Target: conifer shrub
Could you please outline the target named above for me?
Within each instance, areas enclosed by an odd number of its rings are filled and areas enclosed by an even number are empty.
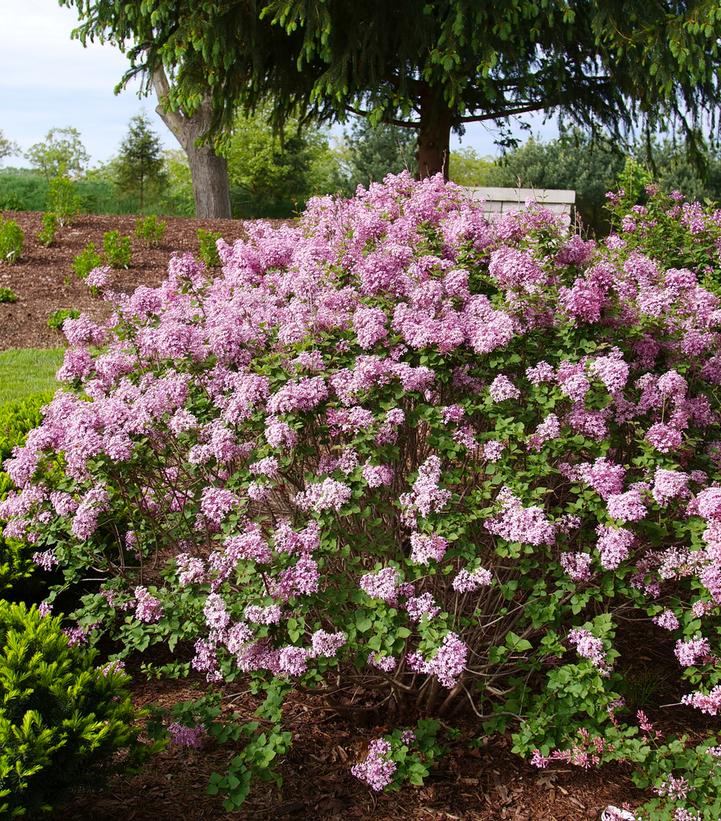
[[[42,425],[6,466],[20,490],[0,507],[14,532],[26,534],[70,584],[91,572],[106,579],[74,615],[97,636],[106,630],[129,654],[161,642],[180,656],[158,671],[180,676],[192,668],[213,684],[245,677],[271,699],[265,721],[246,725],[247,746],[212,784],[235,809],[246,795],[251,775],[285,749],[280,702],[291,687],[332,688],[377,708],[376,725],[395,728],[374,742],[352,771],[374,790],[423,781],[450,724],[462,714],[475,720],[474,739],[509,733],[515,752],[542,768],[558,762],[590,768],[617,759],[636,765],[638,782],[657,791],[652,818],[719,818],[721,798],[716,739],[662,738],[653,716],[624,706],[624,672],[650,640],[674,671],[677,702],[712,716],[721,713],[721,486],[721,300],[701,284],[703,271],[662,264],[668,250],[638,241],[641,219],[600,245],[569,232],[556,216],[537,205],[490,223],[460,189],[437,178],[416,182],[403,173],[346,200],[315,199],[296,226],[252,225],[247,240],[217,244],[223,272],[215,277],[189,254],[173,257],[165,284],[114,298],[112,318],[102,327],[84,315],[63,325],[70,346],[59,376],[69,387],[52,401]]]
[[[51,811],[56,802],[72,788],[82,785],[94,785],[109,768],[113,754],[119,751],[129,752],[135,745],[135,731],[130,727],[135,715],[126,687],[128,678],[117,664],[98,669],[94,665],[95,651],[73,645],[60,628],[60,619],[0,599],[0,816],[4,818],[38,818]]]

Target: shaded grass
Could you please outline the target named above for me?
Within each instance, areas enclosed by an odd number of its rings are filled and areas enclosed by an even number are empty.
[[[42,392],[53,392],[57,386],[55,375],[63,360],[64,349],[31,349],[12,349],[0,351],[0,404],[10,400],[20,399]]]

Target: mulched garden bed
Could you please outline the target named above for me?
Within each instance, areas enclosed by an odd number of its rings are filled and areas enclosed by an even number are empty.
[[[243,236],[243,222],[239,220],[201,220],[166,217],[167,229],[163,242],[156,248],[149,249],[134,236],[136,216],[80,215],[72,225],[59,229],[55,244],[47,248],[38,243],[36,237],[41,227],[42,214],[37,212],[5,212],[1,215],[17,221],[25,234],[25,250],[19,262],[13,265],[0,264],[0,287],[10,287],[20,297],[16,303],[0,305],[0,349],[35,347],[56,347],[64,344],[62,333],[47,327],[47,320],[54,311],[65,308],[76,308],[99,320],[108,313],[101,300],[92,297],[84,283],[75,276],[71,263],[88,242],[93,242],[98,250],[102,252],[103,234],[114,229],[131,236],[133,253],[131,268],[124,270],[113,270],[110,286],[115,291],[130,292],[141,284],[152,286],[160,284],[166,275],[168,259],[173,251],[198,251],[197,228],[219,232],[229,243]]]

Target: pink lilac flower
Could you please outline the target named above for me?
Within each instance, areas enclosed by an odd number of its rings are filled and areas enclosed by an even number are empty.
[[[377,465],[365,464],[362,470],[362,474],[369,487],[374,488],[392,484],[394,475],[393,470],[389,465]]]
[[[47,572],[51,571],[54,567],[58,566],[59,562],[55,554],[54,550],[50,549],[45,551],[33,553],[32,560],[40,567]]]
[[[162,618],[164,611],[160,600],[150,594],[146,588],[142,586],[136,586],[134,593],[136,602],[135,615],[139,621],[150,624],[158,621]]]
[[[556,533],[555,526],[548,520],[545,513],[541,508],[534,506],[524,508],[516,497],[510,492],[503,494],[503,490],[499,497],[503,502],[503,511],[499,516],[486,520],[484,525],[488,531],[510,542],[517,542],[534,545],[549,544],[555,543]]]
[[[371,652],[366,660],[368,664],[386,673],[392,673],[396,668],[398,663],[396,658],[392,656],[388,656]]]
[[[681,432],[677,429],[664,423],[656,423],[647,430],[646,438],[655,449],[662,453],[667,453],[678,448],[681,444],[683,440]]]
[[[238,500],[237,496],[227,489],[212,487],[204,488],[201,498],[200,510],[207,521],[217,527],[237,504]]]
[[[497,440],[490,440],[483,445],[482,450],[483,457],[490,462],[497,462],[501,457],[506,447],[505,444]]]
[[[674,800],[684,800],[689,790],[689,785],[685,778],[681,777],[676,777],[669,773],[654,790],[657,795],[666,796]]]
[[[535,367],[529,367],[526,371],[526,377],[532,385],[537,385],[546,382],[552,382],[555,378],[555,369],[545,361],[540,361]]]
[[[520,392],[505,375],[501,374],[496,377],[489,387],[490,396],[494,402],[501,402],[508,399],[516,399],[520,396]]]
[[[364,762],[351,766],[351,774],[365,783],[375,791],[380,792],[392,782],[397,766],[389,757],[391,752],[391,744],[383,739],[376,739],[370,743],[367,756]]]
[[[412,487],[411,493],[401,495],[400,500],[402,506],[418,512],[421,516],[426,517],[433,512],[438,512],[443,509],[450,499],[451,495],[450,491],[442,489],[438,486],[441,473],[441,463],[438,456],[432,455],[418,468],[418,476]]]
[[[252,623],[265,625],[276,624],[281,620],[282,614],[282,609],[278,604],[268,605],[269,606],[247,605],[244,611],[244,616],[247,621]]]
[[[721,487],[713,487],[700,492],[696,497],[696,505],[699,515],[708,520],[717,521],[721,521]]]
[[[721,685],[716,685],[706,694],[700,691],[683,695],[681,699],[683,703],[693,707],[708,715],[715,716],[721,714]]]
[[[451,688],[457,683],[465,667],[469,651],[467,646],[454,632],[448,632],[444,638],[442,644],[428,664],[428,672],[434,674],[444,687]]]
[[[666,609],[652,619],[655,624],[669,631],[678,629],[680,625],[678,619],[673,611]]]
[[[599,525],[596,530],[599,537],[596,546],[599,552],[601,565],[606,569],[615,569],[628,557],[629,551],[635,540],[634,534],[625,528],[613,528],[603,525]]]
[[[698,661],[705,663],[712,658],[711,650],[708,639],[704,637],[699,636],[686,641],[678,640],[676,643],[674,652],[681,666],[686,667],[695,666]]]
[[[473,592],[492,583],[492,576],[491,572],[483,568],[478,568],[472,571],[462,568],[454,578],[452,584],[453,589],[461,593]]]
[[[360,587],[372,598],[376,598],[390,603],[395,601],[400,578],[398,571],[394,568],[386,567],[374,574],[366,574],[361,577],[360,582]]]
[[[205,729],[201,724],[191,728],[173,721],[167,728],[171,743],[178,746],[197,749],[201,749],[206,733]]]
[[[442,537],[436,534],[431,535],[415,532],[411,534],[411,561],[417,564],[428,565],[432,560],[437,561],[441,561],[447,549],[448,545],[447,541]]]
[[[181,586],[185,586],[203,581],[205,576],[205,568],[202,560],[196,557],[192,557],[187,554],[179,554],[176,558],[176,563],[178,571],[178,581]]]
[[[686,496],[689,479],[688,474],[682,472],[657,468],[654,477],[654,482],[652,494],[657,503],[664,506],[670,501],[681,496]]]
[[[296,495],[295,502],[300,508],[306,510],[311,509],[317,512],[322,512],[326,510],[333,510],[338,511],[350,498],[352,494],[351,488],[347,485],[331,478],[326,478],[322,482],[309,484],[305,491]]]
[[[583,628],[575,628],[569,632],[568,637],[569,642],[574,645],[577,653],[582,657],[587,659],[606,676],[610,674],[610,668],[607,661],[604,648],[603,641],[595,636],[587,630]]]
[[[593,463],[584,463],[579,466],[580,474],[584,482],[595,490],[603,499],[608,499],[611,495],[622,493],[625,474],[625,469],[620,465],[613,463],[602,456]]]
[[[294,646],[288,646],[280,649],[279,654],[279,663],[280,671],[292,676],[299,676],[306,672],[309,654],[307,650],[303,648]]]
[[[412,622],[418,622],[426,615],[429,620],[434,618],[440,612],[440,608],[436,604],[431,593],[425,593],[421,595],[409,597],[406,602],[405,606],[410,618]]]
[[[311,638],[312,654],[315,657],[320,657],[331,658],[336,656],[338,651],[347,641],[347,635],[343,632],[329,633],[321,629],[314,632]]]
[[[610,495],[607,499],[608,512],[611,517],[621,521],[632,522],[645,518],[647,511],[641,493],[638,489],[632,489],[622,493]]]
[[[230,624],[230,615],[221,596],[216,593],[210,593],[207,598],[203,610],[206,623],[211,630],[221,632]]]
[[[581,582],[590,580],[591,576],[591,558],[590,554],[579,552],[563,552],[560,557],[560,564],[566,574],[574,581]]]
[[[560,422],[556,414],[550,413],[537,427],[535,431],[529,438],[529,445],[532,449],[537,450],[546,442],[558,438],[561,431]]]

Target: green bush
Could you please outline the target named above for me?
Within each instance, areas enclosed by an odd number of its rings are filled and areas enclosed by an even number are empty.
[[[113,267],[120,268],[118,267],[127,268],[130,266],[132,257],[130,237],[121,235],[119,231],[114,230],[105,233],[103,239],[103,247],[107,263]]]
[[[199,228],[197,231],[199,246],[199,255],[202,261],[209,267],[220,267],[221,263],[216,246],[216,241],[222,237],[220,233],[215,232]]]
[[[72,265],[74,272],[79,278],[84,280],[92,270],[102,264],[102,259],[98,252],[94,243],[89,242],[75,258]]]
[[[39,424],[41,420],[40,408],[51,400],[51,393],[41,393],[28,399],[8,402],[0,404],[0,468],[4,460],[10,458],[14,447],[23,444],[27,433]],[[22,542],[2,536],[4,522],[0,516],[0,593],[9,589],[21,580],[29,577],[34,567],[27,548]],[[13,486],[9,477],[0,469],[0,502],[4,500]]]
[[[18,298],[17,294],[11,289],[7,287],[0,287],[0,303],[13,303],[17,302]]]
[[[16,221],[8,219],[7,220],[0,218],[0,262],[15,263],[21,257],[24,245],[24,233]]]
[[[43,214],[42,221],[42,227],[37,237],[39,243],[47,247],[51,246],[54,243],[59,222],[58,217],[54,212],[48,212]]]
[[[111,757],[117,750],[137,750],[136,734],[131,727],[134,711],[126,686],[128,678],[122,671],[108,666],[102,670],[94,667],[95,652],[71,646],[60,628],[60,619],[42,615],[35,609],[0,600],[0,715],[0,818],[35,817],[51,811],[54,804],[72,787],[95,784],[109,767]]]
[[[68,225],[72,223],[79,213],[81,208],[81,201],[74,182],[66,176],[59,176],[50,181],[47,196],[48,209],[55,214],[60,226]]]
[[[57,330],[61,330],[64,322],[67,318],[77,319],[80,315],[80,310],[73,308],[63,308],[55,311],[51,314],[47,322],[48,327]]]
[[[163,241],[167,227],[167,223],[158,219],[154,214],[143,218],[139,218],[136,223],[135,234],[147,247],[156,247]]]

